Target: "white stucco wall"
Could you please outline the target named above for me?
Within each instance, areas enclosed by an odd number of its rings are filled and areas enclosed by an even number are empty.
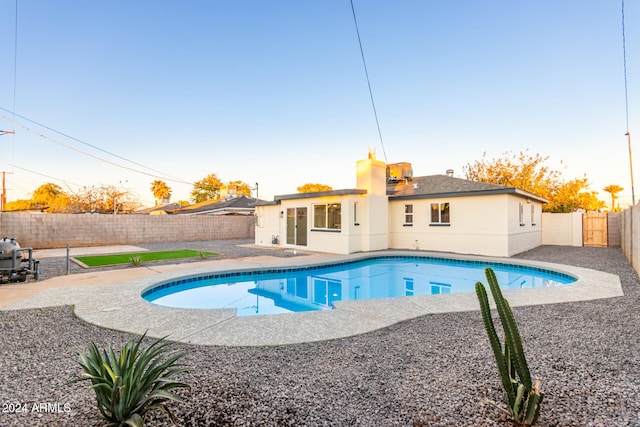
[[[362,211],[367,209],[367,199],[362,195],[345,195],[341,196],[305,197],[289,200],[283,200],[277,205],[261,206],[257,208],[256,244],[260,246],[272,246],[272,236],[278,236],[278,247],[306,249],[316,251],[344,254],[361,251],[362,236],[366,223],[361,219]],[[307,245],[293,245],[287,243],[287,211],[291,208],[307,208],[307,222],[306,229]],[[341,206],[341,230],[322,230],[314,228],[313,210],[315,204],[330,204],[338,202]],[[354,208],[356,202],[358,211],[357,218],[360,222],[356,226]]]
[[[354,246],[352,252],[363,251],[368,251],[388,249],[389,245],[388,226],[388,198],[386,194],[386,163],[372,158],[357,161],[356,168],[356,182],[357,188],[366,189],[368,193],[362,199],[359,217],[358,235],[360,235],[359,244]]]
[[[389,214],[390,248],[429,250],[495,256],[509,256],[540,245],[540,224],[532,225],[530,221],[530,211],[526,211],[524,225],[520,227],[519,216],[519,202],[522,201],[527,207],[526,200],[511,195],[490,195],[492,196],[452,197],[437,199],[396,200],[390,202]],[[430,203],[450,203],[450,226],[438,226],[430,225]],[[404,226],[404,204],[413,204],[413,226]],[[537,219],[541,210],[540,204],[536,203]]]
[[[509,226],[507,256],[511,256],[534,248],[540,246],[542,238],[542,226],[541,222],[542,204],[530,200],[512,196],[508,196],[509,216],[508,222]],[[522,217],[520,219],[520,206],[523,208]]]
[[[285,236],[281,234],[285,231],[280,229],[280,223],[279,219],[280,205],[270,205],[266,206],[260,206],[256,207],[255,216],[255,244],[259,246],[280,246],[272,243],[273,237],[277,237],[279,241]]]

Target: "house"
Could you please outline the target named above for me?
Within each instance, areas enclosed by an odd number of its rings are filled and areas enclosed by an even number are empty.
[[[167,204],[159,205],[149,208],[138,210],[131,214],[155,215],[165,215],[169,211],[174,211],[183,207],[178,203],[169,203]]]
[[[169,211],[166,212],[170,214],[187,215],[254,215],[255,208],[254,207],[256,200],[257,199],[245,196],[234,197],[230,196],[223,200],[218,199],[214,200],[206,201],[196,204]]]
[[[256,221],[255,244],[261,246],[286,247],[341,254],[389,249],[411,249],[494,256],[510,256],[541,245],[541,212],[545,199],[517,188],[471,181],[454,177],[450,174],[414,177],[410,163],[385,164],[370,154],[368,159],[358,161],[356,165],[356,188],[349,189],[275,196],[273,202],[256,203]]]

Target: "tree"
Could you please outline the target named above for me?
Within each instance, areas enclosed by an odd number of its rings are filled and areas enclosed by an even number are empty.
[[[101,186],[97,187],[92,186],[85,187],[80,191],[72,196],[72,208],[74,212],[90,212],[111,214],[118,213],[128,213],[137,210],[141,205],[135,196],[128,191],[120,189],[114,186]]]
[[[611,204],[610,209],[611,213],[616,211],[615,204],[615,200],[617,200],[617,193],[618,193],[624,190],[625,189],[617,185],[609,185],[605,187],[604,186],[603,191],[604,191],[611,194]],[[620,210],[619,206],[617,210]]]
[[[164,181],[160,180],[156,180],[151,183],[151,188],[150,188],[155,200],[155,206],[158,206],[163,199],[168,199],[171,195],[172,191],[170,187]]]
[[[330,191],[333,189],[332,187],[327,185],[314,183],[307,183],[303,185],[296,188],[299,193],[309,193],[313,192]]]
[[[71,197],[59,186],[52,183],[46,183],[35,189],[32,195],[32,202],[34,206],[47,206],[46,212],[65,212],[71,203]]]
[[[4,211],[27,210],[39,210],[50,213],[62,212],[66,212],[71,202],[70,196],[58,185],[51,183],[45,183],[35,189],[32,194],[32,198],[27,200],[20,200],[7,203],[4,207]]]
[[[250,196],[252,190],[250,186],[246,182],[242,181],[230,181],[227,185],[229,192],[234,194],[238,196]]]
[[[487,152],[483,154],[482,160],[469,164],[463,168],[467,179],[518,188],[542,197],[548,200],[547,204],[543,205],[543,211],[552,212],[572,212],[580,209],[587,210],[596,210],[601,208],[603,204],[597,197],[597,192],[588,192],[589,183],[586,176],[568,181],[563,180],[561,172],[550,168],[544,164],[549,158],[537,154],[533,156],[529,154],[527,150],[516,155],[510,152],[504,152],[501,158],[493,159],[487,159]]]
[[[12,211],[23,211],[32,209],[32,200],[20,199],[19,200],[11,201],[6,203],[3,208],[3,211],[7,212]]]
[[[205,201],[218,199],[220,196],[220,190],[223,183],[218,178],[216,174],[212,173],[201,180],[194,183],[193,189],[190,194],[192,200],[195,204]]]

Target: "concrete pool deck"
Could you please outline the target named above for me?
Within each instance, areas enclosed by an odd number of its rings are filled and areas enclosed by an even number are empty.
[[[421,255],[516,264],[545,268],[579,277],[578,281],[568,286],[531,289],[505,290],[504,294],[513,307],[519,306],[549,304],[623,296],[620,279],[616,275],[578,267],[519,259],[468,256],[431,252],[393,250],[364,254],[340,255],[311,253],[303,257],[258,256],[181,264],[161,265],[60,276],[45,281],[0,285],[0,310],[14,310],[65,305],[73,305],[76,315],[85,321],[103,327],[138,334],[145,333],[154,337],[168,336],[170,340],[203,345],[252,346],[279,345],[335,339],[373,331],[401,321],[432,313],[470,311],[479,309],[475,293],[464,293],[336,302],[334,310],[258,316],[236,317],[234,309],[181,309],[158,306],[145,301],[140,295],[146,289],[157,283],[187,276],[195,276],[216,272],[304,266],[358,259],[373,255]]]

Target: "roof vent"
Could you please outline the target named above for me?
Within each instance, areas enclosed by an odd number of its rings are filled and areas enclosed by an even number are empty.
[[[446,171],[446,175],[450,177],[453,177],[454,171],[453,169],[447,169]]]
[[[416,183],[414,183],[413,186],[414,189],[418,189],[418,184]]]

